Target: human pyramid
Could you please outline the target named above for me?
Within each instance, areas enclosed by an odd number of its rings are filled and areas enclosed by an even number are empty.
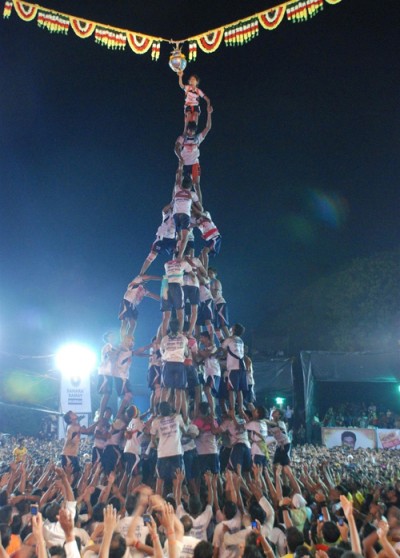
[[[187,482],[197,480],[206,472],[217,475],[231,459],[233,470],[249,472],[252,462],[265,466],[266,456],[267,422],[271,434],[280,443],[282,465],[287,465],[289,442],[279,411],[268,422],[264,407],[255,407],[253,368],[241,337],[245,329],[240,323],[229,326],[228,310],[216,269],[209,266],[209,258],[218,255],[221,247],[221,236],[209,213],[204,207],[200,183],[199,147],[211,129],[213,109],[209,99],[198,87],[199,79],[193,74],[185,86],[180,72],[179,83],[185,93],[184,130],[175,142],[175,153],[179,162],[172,194],[172,201],[162,209],[162,221],[156,232],[156,237],[138,275],[129,283],[120,306],[120,343],[115,345],[112,332],[105,335],[101,356],[98,391],[102,398],[96,422],[87,429],[79,426],[77,416],[69,411],[64,417],[68,425],[67,436],[62,456],[64,466],[71,462],[78,471],[79,434],[94,433],[93,462],[100,461],[106,475],[116,470],[121,460],[125,465],[125,473],[131,480],[137,478],[141,463],[156,452],[152,477],[157,463],[157,490],[161,495],[163,482],[176,480],[178,472],[186,471]],[[138,322],[138,307],[146,296],[160,302],[162,319],[155,336],[149,345],[135,349],[133,336]],[[133,356],[149,358],[148,386],[151,391],[150,408],[144,415],[131,403],[133,392],[129,379],[129,371]],[[169,257],[164,266],[164,277],[148,275],[147,270],[159,254]],[[114,385],[121,402],[116,418],[110,425],[112,409],[107,406]],[[204,129],[197,134],[201,98],[207,103],[207,121]],[[150,280],[161,280],[160,297],[148,290],[146,284]],[[220,451],[218,436],[225,432],[228,437]],[[150,415],[146,422],[141,421],[146,415]]]
[[[211,129],[213,108],[209,99],[199,87],[199,78],[195,75],[190,76],[188,84],[183,84],[183,72],[179,72],[179,84],[185,94],[183,134],[176,139],[175,152],[179,162],[172,194],[172,201],[162,209],[162,221],[156,232],[156,237],[138,275],[129,284],[122,300],[119,315],[121,344],[117,349],[107,336],[99,372],[101,377],[100,392],[103,396],[100,415],[106,407],[113,377],[118,394],[127,405],[133,395],[129,379],[129,369],[133,355],[149,357],[148,385],[151,391],[151,411],[156,414],[159,401],[170,401],[187,423],[190,394],[194,396],[195,413],[202,398],[202,389],[210,406],[211,414],[215,414],[214,398],[218,398],[224,411],[228,400],[232,410],[238,402],[239,414],[243,414],[243,398],[247,396],[248,384],[253,385],[250,359],[246,357],[242,335],[245,328],[238,323],[229,331],[228,309],[216,270],[209,266],[209,258],[219,254],[221,246],[221,235],[210,214],[204,207],[200,181],[199,147]],[[134,334],[138,319],[138,308],[145,296],[161,302],[162,321],[151,345],[134,350]],[[148,275],[147,271],[159,254],[171,258],[164,264],[165,272],[163,277]],[[207,122],[202,132],[197,133],[201,98],[207,104]],[[152,280],[161,280],[160,297],[146,288],[146,283]],[[195,235],[196,230],[203,246],[195,253],[199,243]],[[221,363],[223,368],[223,381],[221,382]]]

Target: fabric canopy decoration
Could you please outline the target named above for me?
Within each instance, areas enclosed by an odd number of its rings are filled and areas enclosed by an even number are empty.
[[[290,0],[247,17],[227,24],[221,27],[178,41],[143,34],[133,31],[112,27],[108,25],[84,19],[20,0],[6,0],[3,13],[3,18],[10,18],[13,6],[17,15],[24,21],[29,22],[36,19],[39,27],[46,29],[50,32],[67,34],[70,26],[78,37],[85,39],[94,35],[95,42],[110,49],[116,49],[125,50],[127,43],[135,54],[143,54],[150,51],[153,60],[159,60],[162,43],[167,43],[177,48],[187,44],[188,61],[195,61],[198,49],[207,54],[215,52],[223,41],[226,47],[241,46],[258,36],[260,26],[267,31],[276,29],[286,14],[287,20],[295,23],[307,20],[323,9],[324,3],[335,5],[342,0]]]

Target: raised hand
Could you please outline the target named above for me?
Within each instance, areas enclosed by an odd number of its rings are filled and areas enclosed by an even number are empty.
[[[342,495],[340,497],[340,501],[343,511],[347,520],[348,519],[353,516],[353,504],[346,496]]]
[[[103,511],[104,521],[104,533],[111,534],[113,533],[116,528],[117,524],[118,517],[117,516],[117,510],[110,504],[105,507]]]
[[[66,535],[66,539],[70,538],[74,538],[74,519],[73,515],[69,510],[64,507],[62,507],[59,512],[58,519],[61,526]]]

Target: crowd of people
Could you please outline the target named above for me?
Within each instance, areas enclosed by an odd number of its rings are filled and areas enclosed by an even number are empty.
[[[321,422],[321,426],[328,427],[351,427],[366,428],[370,427],[375,428],[400,428],[400,416],[386,406],[382,407],[372,402],[368,404],[364,402],[344,402],[336,407],[329,407],[324,416]]]
[[[267,458],[265,465],[251,461],[249,470],[223,463],[224,446],[219,447],[221,470],[216,476],[208,468],[199,479],[185,477],[184,466],[175,468],[175,478],[160,489],[159,479],[149,475],[136,484],[128,477],[122,464],[107,474],[100,462],[91,460],[89,437],[80,444],[75,472],[71,461],[64,469],[58,454],[62,449],[62,441],[47,441],[34,438],[17,439],[5,437],[0,448],[0,553],[2,558],[46,558],[50,555],[62,558],[128,557],[165,556],[190,558],[233,557],[299,558],[306,556],[321,558],[354,558],[358,555],[373,558],[379,553],[382,558],[396,558],[399,552],[400,518],[400,466],[398,451],[357,449],[339,447],[332,449],[306,444],[292,449],[290,460],[286,466]]]

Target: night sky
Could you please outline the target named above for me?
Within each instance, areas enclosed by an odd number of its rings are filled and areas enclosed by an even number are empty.
[[[335,6],[327,4],[310,22],[292,24],[285,19],[275,31],[260,30],[259,36],[243,47],[227,48],[222,44],[216,52],[208,55],[199,50],[197,61],[186,70],[201,75],[201,86],[214,104],[213,127],[201,148],[203,201],[223,235],[222,252],[215,262],[234,321],[241,321],[249,331],[262,326],[268,313],[289,301],[299,287],[347,265],[353,258],[395,248],[398,244],[400,114],[399,109],[400,12],[395,0],[344,0]],[[118,327],[118,307],[128,282],[138,273],[159,225],[162,207],[170,201],[177,160],[172,148],[183,127],[183,95],[168,64],[169,46],[163,43],[159,62],[152,62],[149,52],[139,57],[127,46],[126,51],[112,51],[95,44],[93,37],[82,41],[70,30],[68,36],[54,35],[20,19],[14,11],[8,21],[0,20],[0,164],[1,206],[0,350],[30,355],[51,353],[66,340],[82,340],[99,349],[103,332]],[[68,2],[45,0],[43,6],[140,32],[181,39],[273,6],[271,1],[199,1],[121,0]],[[161,320],[157,302],[147,299],[141,304],[136,345],[147,343]],[[164,259],[159,257],[149,271],[160,275]],[[204,104],[199,127],[205,124],[206,112]],[[159,284],[151,282],[150,289],[158,293]]]

